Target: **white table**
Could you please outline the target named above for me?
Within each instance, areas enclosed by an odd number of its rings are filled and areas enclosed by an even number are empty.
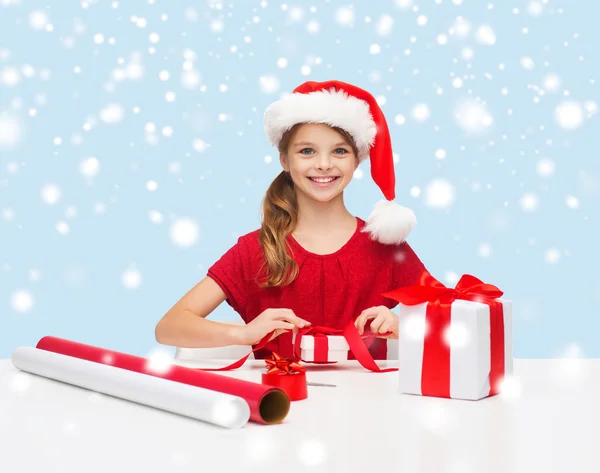
[[[473,402],[397,394],[397,373],[369,373],[353,362],[324,367],[310,367],[309,381],[332,383],[338,387],[309,387],[309,399],[293,403],[284,424],[269,426],[251,423],[239,430],[229,430],[18,371],[9,360],[0,360],[0,472],[88,473],[155,472],[362,472],[506,473],[600,472],[600,360],[516,360],[512,388],[497,396]],[[242,369],[222,374],[259,382],[262,361],[249,361]],[[224,366],[226,362],[212,361],[201,366]],[[189,366],[200,367],[198,363],[180,362]]]

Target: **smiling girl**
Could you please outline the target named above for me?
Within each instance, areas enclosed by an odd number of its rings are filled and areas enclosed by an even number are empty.
[[[425,267],[405,239],[416,222],[412,211],[393,202],[395,182],[393,157],[387,123],[373,96],[358,87],[338,81],[307,82],[296,88],[292,94],[270,105],[265,114],[265,131],[271,143],[278,148],[282,170],[267,189],[262,208],[263,216],[260,228],[241,237],[207,272],[207,276],[186,293],[162,318],[156,326],[156,341],[162,344],[186,348],[214,347],[232,345],[255,345],[269,333],[275,332],[268,344],[254,354],[256,359],[267,358],[273,351],[284,357],[292,357],[292,334],[294,330],[313,324],[340,330],[352,320],[361,334],[368,328],[380,336],[368,347],[374,359],[386,359],[387,338],[398,338],[398,317],[391,311],[398,303],[380,294],[403,286],[415,284]],[[351,214],[344,204],[344,192],[359,164],[370,158],[371,175],[387,199],[378,202],[367,221]],[[238,326],[206,319],[225,300],[242,318],[245,324]]]

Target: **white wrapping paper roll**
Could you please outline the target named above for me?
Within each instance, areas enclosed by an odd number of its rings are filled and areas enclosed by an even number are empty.
[[[12,363],[17,369],[87,389],[210,423],[226,428],[241,428],[248,422],[250,415],[249,405],[243,398],[119,368],[31,347],[24,346],[15,348],[12,355]]]

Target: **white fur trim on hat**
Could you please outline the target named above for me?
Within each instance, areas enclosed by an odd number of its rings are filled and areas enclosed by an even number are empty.
[[[416,217],[412,210],[406,207],[400,205],[393,201],[380,200],[376,205],[369,217],[367,222],[362,231],[370,234],[371,238],[384,244],[399,244],[404,241],[412,230],[416,223]]]
[[[369,105],[364,101],[352,96],[341,90],[330,89],[306,93],[294,93],[272,104],[266,109],[264,119],[264,126],[267,137],[272,145],[277,146],[285,132],[298,123],[321,123],[341,128],[347,131],[354,139],[358,149],[360,162],[368,158],[370,149],[374,142],[377,131],[376,125],[370,112]]]

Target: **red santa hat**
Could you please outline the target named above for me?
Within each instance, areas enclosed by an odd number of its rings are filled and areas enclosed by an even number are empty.
[[[416,223],[415,215],[411,210],[395,203],[395,174],[390,134],[385,117],[373,96],[366,91],[356,86],[338,81],[328,81],[322,82],[308,81],[297,87],[291,94],[272,104],[266,109],[264,117],[264,126],[266,134],[271,144],[278,145],[284,133],[298,123],[321,123],[341,128],[347,131],[354,139],[358,149],[360,163],[370,157],[371,176],[386,198],[377,203],[369,216],[365,230],[372,238],[385,244],[398,244],[404,241]]]

